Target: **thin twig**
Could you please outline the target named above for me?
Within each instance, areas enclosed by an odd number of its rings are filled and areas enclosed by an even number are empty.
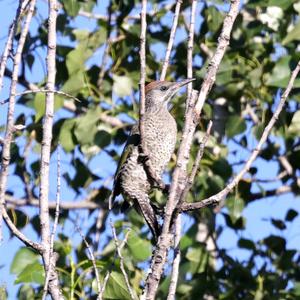
[[[12,51],[13,41],[15,34],[18,23],[19,25],[20,19],[24,11],[29,2],[29,0],[25,0],[27,1],[19,1],[19,5],[14,19],[10,27],[7,40],[5,46],[1,59],[0,70],[0,91],[2,90],[4,73],[6,68],[8,58],[11,51]]]
[[[181,215],[178,215],[175,222],[175,227],[174,248],[174,256],[173,260],[172,267],[171,279],[168,293],[167,300],[174,300],[175,298],[177,284],[178,280],[179,272],[179,266],[181,258],[180,244],[181,234]]]
[[[115,255],[114,259],[106,273],[106,274],[103,281],[102,288],[98,296],[98,300],[102,300],[103,299],[103,295],[108,281],[113,267],[115,263],[115,261],[118,255],[117,250],[116,248]],[[120,251],[122,251],[122,250],[126,244],[130,233],[130,230],[128,230],[126,234],[124,239],[119,247]]]
[[[50,245],[49,258],[50,264],[54,264],[56,262],[51,262],[52,259],[53,261],[54,255],[53,257],[54,241],[56,232],[59,218],[60,206],[61,183],[61,179],[60,152],[60,146],[58,146],[57,151],[57,183],[56,200],[55,215],[54,222],[50,239]],[[46,299],[46,298],[48,291],[48,285],[50,277],[50,269],[47,270],[44,286],[44,288],[42,300]]]
[[[57,94],[63,96],[64,96],[78,102],[82,102],[79,99],[69,94],[62,91],[54,90],[56,89],[35,89],[33,90],[28,90],[18,93],[15,94],[15,97],[17,97],[29,94],[44,93],[52,93]],[[10,99],[7,99],[0,102],[0,105],[6,104],[9,100]]]
[[[35,0],[32,0],[30,4],[23,28],[22,27],[21,33],[16,52],[14,59],[13,69],[11,81],[9,102],[7,118],[6,126],[6,130],[2,150],[1,171],[0,178],[0,243],[2,239],[2,212],[4,209],[5,198],[5,194],[7,183],[8,171],[10,160],[10,150],[13,137],[14,127],[14,123],[15,97],[18,79],[19,67],[24,46],[35,7]]]
[[[173,18],[173,22],[172,25],[169,39],[166,51],[166,53],[162,68],[160,79],[160,81],[164,81],[166,76],[167,70],[169,64],[170,56],[174,42],[176,31],[178,24],[178,20],[180,11],[181,3],[182,5],[182,0],[177,0],[175,9],[175,13]]]
[[[120,268],[124,277],[127,288],[127,289],[132,300],[136,299],[135,298],[133,291],[130,285],[129,279],[125,269],[124,263],[124,259],[122,254],[117,236],[115,228],[113,223],[111,219],[110,221],[110,224],[112,231],[115,244],[118,255],[120,259]]]
[[[179,207],[181,203],[185,201],[186,197],[192,186],[194,182],[195,178],[196,175],[199,168],[200,163],[203,156],[205,147],[208,141],[213,123],[214,122],[210,121],[207,128],[206,132],[201,142],[197,153],[196,158],[193,165],[191,173],[188,179],[185,187],[183,191],[180,199],[178,203],[178,205]]]
[[[43,246],[41,244],[34,242],[25,236],[15,225],[10,218],[5,208],[3,208],[2,211],[3,218],[6,224],[14,236],[16,237],[27,246],[32,248],[40,253],[42,253],[44,250]]]
[[[188,38],[187,57],[187,78],[192,78],[193,76],[193,54],[194,40],[195,22],[195,18],[197,6],[197,0],[193,0],[192,3],[190,17],[189,33]],[[187,91],[188,103],[190,103],[190,101],[192,94],[192,82],[190,82],[187,86]]]
[[[101,287],[100,278],[96,263],[96,260],[92,250],[88,242],[83,234],[81,230],[77,224],[75,224],[76,228],[76,229],[79,233],[86,246],[88,252],[89,252],[91,263],[92,261],[93,268],[95,273],[98,292],[98,296],[97,299],[99,299],[99,296],[101,291]]]
[[[218,44],[215,52],[211,60],[201,87],[195,109],[196,115],[200,116],[203,106],[208,94],[212,87],[215,81],[216,76],[219,66],[224,55],[226,49],[229,44],[230,36],[232,30],[233,24],[237,16],[240,3],[240,0],[232,0],[231,3],[230,9],[224,20],[222,30],[219,38],[218,39]]]
[[[188,211],[198,209],[212,205],[218,204],[221,200],[225,198],[239,182],[248,171],[260,152],[272,129],[274,125],[277,120],[279,115],[283,108],[287,98],[289,94],[292,89],[294,82],[300,70],[300,60],[292,73],[289,81],[287,87],[281,97],[278,105],[273,115],[268,124],[265,128],[259,141],[256,147],[252,152],[243,168],[241,170],[224,189],[215,195],[198,202],[190,203],[183,203],[180,209],[182,211]]]

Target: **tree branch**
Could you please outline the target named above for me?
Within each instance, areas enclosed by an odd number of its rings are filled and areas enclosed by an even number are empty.
[[[172,217],[180,196],[185,186],[187,162],[188,164],[190,150],[195,129],[198,123],[203,104],[207,95],[215,80],[215,76],[229,41],[230,34],[232,29],[233,23],[238,13],[239,0],[232,0],[229,12],[228,13],[224,20],[222,31],[219,40],[218,46],[209,66],[200,91],[195,109],[191,108],[186,110],[185,118],[185,122],[182,139],[178,152],[178,157],[176,167],[173,173],[169,197],[165,209],[164,220],[162,232],[158,242],[157,247],[152,258],[151,269],[145,282],[144,299],[150,300],[154,299],[163,270],[167,255],[167,252],[170,246],[170,240],[169,233]]]
[[[175,13],[173,18],[173,22],[172,25],[169,39],[166,51],[166,53],[162,68],[160,79],[160,81],[164,81],[166,76],[167,70],[169,64],[170,56],[172,49],[175,37],[176,31],[178,24],[178,20],[180,11],[181,3],[182,5],[182,0],[177,0],[175,9]]]
[[[292,89],[294,82],[300,70],[300,60],[292,73],[286,89],[282,95],[280,99],[279,103],[273,115],[268,124],[265,128],[259,141],[256,147],[252,152],[243,168],[241,170],[224,189],[215,195],[198,202],[192,203],[185,203],[181,205],[180,211],[186,211],[198,209],[211,205],[217,204],[228,195],[228,194],[238,183],[248,171],[258,155],[261,150],[263,145],[267,139],[274,125],[277,120],[279,115],[283,108],[287,98],[289,94]]]
[[[29,2],[29,0],[25,0],[27,1],[19,1],[19,5],[14,19],[10,27],[7,40],[5,46],[1,59],[0,70],[0,91],[2,90],[3,84],[3,79],[9,55],[12,50],[13,45],[13,41],[15,34],[17,25],[19,24],[20,20],[21,17],[24,12],[25,9]]]
[[[13,69],[11,81],[9,101],[7,120],[6,125],[6,130],[2,150],[1,170],[0,179],[0,242],[2,239],[2,213],[4,209],[5,199],[5,195],[7,183],[8,171],[10,160],[10,149],[13,137],[13,134],[15,130],[14,125],[14,118],[16,91],[18,79],[19,67],[21,60],[22,53],[27,35],[29,30],[29,27],[35,7],[35,0],[32,0],[25,21],[24,26],[22,29],[15,56],[14,57]],[[13,27],[17,26],[16,23]]]
[[[48,0],[48,38],[47,61],[47,82],[46,89],[52,91],[46,93],[46,108],[43,126],[43,134],[41,154],[40,183],[40,195],[39,199],[40,205],[40,213],[41,241],[44,248],[42,255],[46,274],[49,273],[49,281],[48,288],[51,295],[52,299],[57,300],[63,299],[59,285],[58,275],[55,269],[55,261],[50,258],[51,247],[50,236],[50,223],[48,203],[49,185],[49,169],[51,148],[54,106],[54,93],[52,92],[55,88],[56,66],[55,58],[56,54],[56,31],[57,9],[58,9],[56,0]]]

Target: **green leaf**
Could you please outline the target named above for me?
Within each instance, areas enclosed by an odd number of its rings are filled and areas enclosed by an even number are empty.
[[[226,201],[226,205],[229,211],[230,217],[231,217],[233,221],[235,221],[241,217],[245,204],[244,205],[244,200],[238,197],[228,197]]]
[[[104,298],[107,299],[122,299],[126,300],[131,298],[127,289],[125,280],[122,274],[114,271],[112,271],[106,287],[104,294]]]
[[[281,230],[282,230],[286,229],[286,225],[285,224],[282,220],[278,219],[271,218],[271,221],[272,225]]]
[[[74,136],[73,129],[76,123],[76,119],[68,119],[67,121],[66,119],[61,127],[59,135],[59,141],[62,146],[66,152],[70,152],[71,151],[75,148],[76,144],[76,143],[74,140]]]
[[[278,255],[281,255],[286,248],[286,240],[283,238],[278,236],[272,235],[264,239],[264,243],[273,251]]]
[[[209,30],[214,33],[219,29],[223,22],[223,15],[219,12],[221,11],[217,10],[215,6],[209,6],[205,11],[205,17],[206,17]]]
[[[97,123],[99,119],[100,108],[98,106],[96,109],[92,109],[88,110],[86,114],[76,120],[76,124],[74,132],[76,138],[81,145],[85,145],[86,144],[90,145],[94,142],[95,138],[95,136],[98,130],[97,127]]]
[[[293,0],[269,0],[267,5],[270,6],[276,6],[281,8],[285,10],[286,9],[295,1]]]
[[[131,231],[129,235],[127,244],[130,251],[135,260],[141,262],[141,261],[145,261],[147,259],[151,256],[151,245],[150,241],[141,238],[135,233]]]
[[[120,97],[123,97],[131,95],[132,89],[132,79],[126,76],[118,76],[114,74],[113,77],[114,82],[113,85],[113,92]]]
[[[300,22],[298,22],[295,26],[287,35],[284,39],[283,38],[282,44],[285,45],[292,41],[296,40],[299,41],[300,39]]]
[[[293,209],[289,209],[285,217],[285,220],[290,222],[294,220],[298,215],[298,212],[297,211]]]
[[[42,118],[45,113],[45,99],[46,95],[41,93],[37,93],[34,98],[34,108],[36,113],[35,114],[35,121],[36,123]]]
[[[245,131],[246,129],[246,124],[244,120],[240,117],[235,115],[229,117],[226,123],[226,133],[229,139]]]
[[[22,247],[15,255],[13,261],[10,268],[10,272],[14,274],[20,274],[26,267],[34,262],[37,262],[39,256],[34,252],[28,248]]]
[[[44,282],[45,277],[44,270],[43,266],[38,262],[34,262],[34,263],[27,265],[19,275],[15,281],[16,284],[26,282],[30,282],[34,283],[43,284]]]
[[[77,15],[80,9],[80,6],[79,1],[75,0],[63,0],[62,5],[63,3],[64,8],[68,15],[69,15],[72,17],[78,16]]]
[[[296,111],[294,115],[293,116],[291,123],[288,129],[289,132],[293,134],[298,135],[300,131],[300,111]]]
[[[190,247],[187,252],[186,257],[192,264],[192,267],[196,267],[195,271],[198,273],[202,273],[205,271],[208,261],[208,254],[206,250],[202,247],[196,247],[198,248]]]
[[[291,71],[290,64],[291,57],[289,56],[283,56],[277,61],[275,66],[272,71],[271,74],[266,74],[266,85],[271,86],[285,88],[287,85],[290,78]],[[300,87],[300,79],[296,79],[294,83],[294,87]]]
[[[248,239],[240,238],[238,242],[238,246],[241,248],[247,249],[250,250],[255,250],[256,248],[255,243],[252,241]]]

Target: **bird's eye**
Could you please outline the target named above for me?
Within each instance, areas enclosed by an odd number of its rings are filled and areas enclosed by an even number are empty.
[[[167,86],[161,86],[160,89],[161,91],[165,91],[169,89],[168,88]]]

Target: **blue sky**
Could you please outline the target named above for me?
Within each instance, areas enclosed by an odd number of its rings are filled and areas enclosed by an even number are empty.
[[[268,220],[272,218],[283,219],[288,209],[292,208],[300,212],[300,202],[289,194],[283,196],[270,198],[254,202],[248,205],[242,215],[247,219],[246,230],[237,234],[228,228],[224,230],[218,240],[218,245],[223,248],[230,249],[230,254],[240,260],[246,259],[248,253],[237,248],[236,242],[238,238],[242,236],[256,241],[270,234],[271,233],[287,237],[288,247],[300,250],[300,217],[296,218],[292,224],[284,231],[280,231],[272,226]],[[10,274],[9,268],[16,251],[22,244],[16,239],[11,239],[7,228],[4,229],[4,240],[0,248],[1,253],[0,260],[0,265],[3,266],[0,273],[0,285],[4,284],[7,285],[10,300],[15,299],[15,293],[18,287],[12,284],[16,277]],[[14,16],[18,1],[6,0],[0,2],[0,17],[1,21],[0,36],[0,53],[2,53],[6,39],[8,30],[10,23]],[[113,175],[115,165],[113,165],[111,159],[103,153],[95,158],[89,163],[96,174],[98,171],[107,176]],[[273,178],[276,173],[276,164],[270,162],[266,162],[260,159],[254,162],[258,169],[258,176],[265,178]],[[56,155],[54,154],[51,159],[50,190],[50,198],[54,200],[56,189]],[[44,76],[44,68],[41,62],[36,63],[32,72],[28,71],[33,82],[41,80]],[[237,156],[229,155],[229,161],[234,162],[247,158],[249,154],[231,142],[229,143],[231,151],[237,149]],[[92,31],[96,22],[79,16],[73,24]],[[16,196],[24,196],[21,191],[19,178],[11,176],[9,180],[8,187],[14,191]],[[62,183],[62,199],[66,199],[73,200],[76,195],[67,187],[65,180]],[[62,173],[68,171],[72,175],[73,170],[69,168],[69,155],[63,154],[61,159],[62,163]],[[38,12],[45,17],[47,10],[46,1],[38,1]],[[9,80],[4,80],[4,87],[0,96],[0,100],[6,99],[8,95],[9,85]],[[152,48],[157,54],[157,59],[162,59],[164,56],[164,51],[163,45],[157,45]],[[7,105],[0,106],[0,127],[5,123]],[[108,1],[104,0],[99,4],[95,12],[105,14],[105,7]],[[31,228],[27,226],[23,232],[35,240],[39,239]],[[219,214],[216,216],[217,221],[217,225],[225,225],[223,215]],[[93,56],[89,63],[100,60],[102,49]],[[182,30],[179,30],[176,39],[177,42],[185,38]],[[36,19],[37,15],[32,22],[32,30],[36,30],[39,25]],[[58,43],[68,44],[71,42],[62,37],[58,37]],[[190,226],[190,218],[185,216],[183,223],[185,227]],[[87,216],[85,212],[81,211],[78,214],[78,219],[83,220]],[[54,118],[60,118],[67,115],[61,111],[58,111]],[[74,230],[70,232],[74,236],[75,244],[79,241],[78,235]],[[17,106],[16,111],[16,115],[24,111],[24,106]],[[172,22],[172,14],[169,13],[165,18],[165,22]],[[30,215],[34,215],[39,211],[35,208],[30,208]],[[256,141],[252,140],[249,144],[251,148],[254,148]],[[45,57],[44,52],[40,51],[40,55],[43,61]],[[196,26],[200,25],[201,19],[198,17]],[[19,92],[23,88],[19,86],[18,88]],[[87,223],[80,225],[84,228]],[[29,163],[35,158],[30,158]],[[79,196],[83,198],[84,194]],[[94,216],[89,220],[93,220]]]

